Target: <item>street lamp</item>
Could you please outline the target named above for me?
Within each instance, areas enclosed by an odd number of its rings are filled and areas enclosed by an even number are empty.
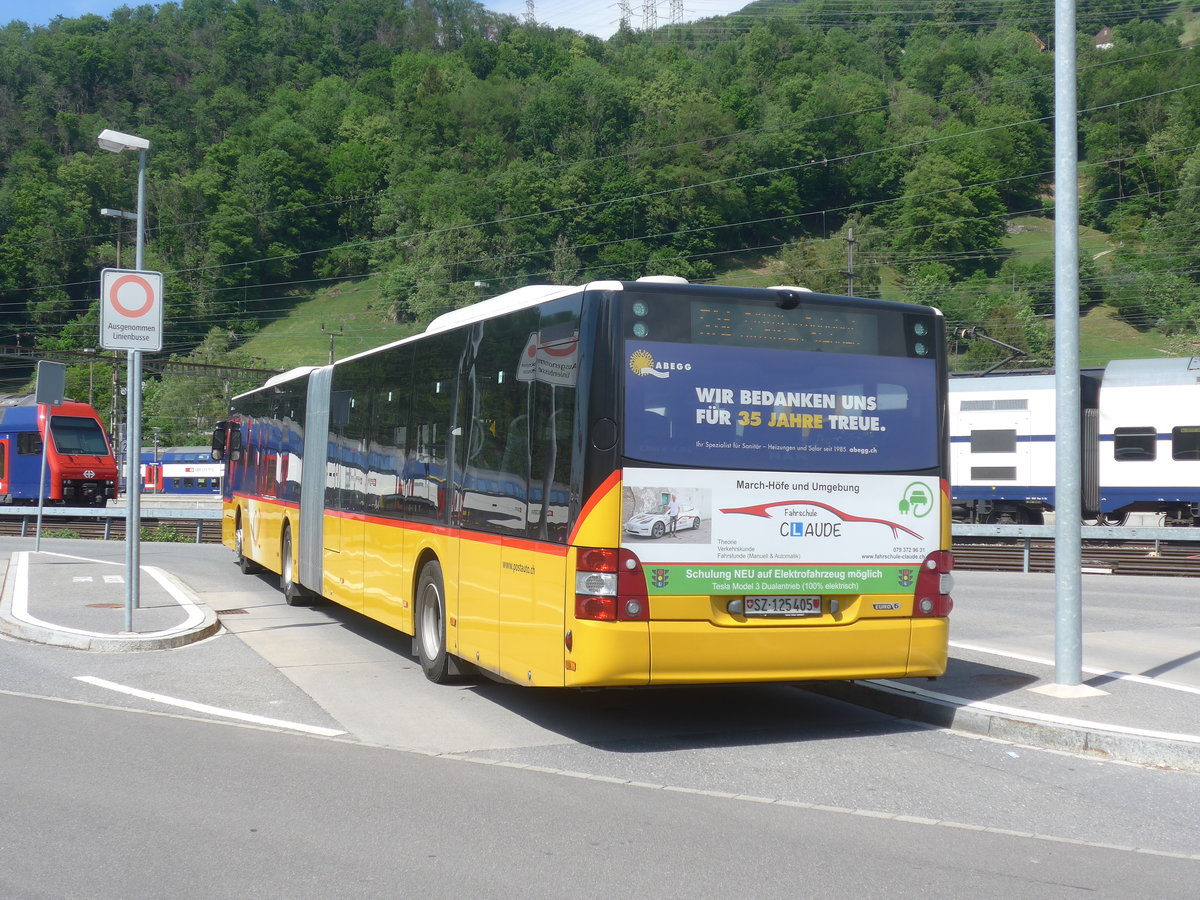
[[[100,212],[102,216],[130,220],[137,220],[137,213],[113,208],[102,208]],[[118,223],[117,230],[116,255],[116,268],[121,268],[121,228]]]
[[[125,619],[126,630],[132,632],[132,609],[140,603],[140,508],[141,374],[141,351],[130,349],[128,355],[126,392],[127,396],[126,451],[126,574]],[[145,230],[145,195],[146,161],[150,143],[147,139],[105,128],[97,137],[100,148],[116,153],[131,149],[139,152],[136,219],[135,270],[142,271]]]
[[[146,161],[147,154],[151,143],[146,139],[105,128],[98,136],[98,143],[101,148],[117,154],[125,150],[137,150],[139,154],[139,165],[137,211],[135,215],[137,226],[135,269],[141,270],[143,265],[144,229],[144,204]]]

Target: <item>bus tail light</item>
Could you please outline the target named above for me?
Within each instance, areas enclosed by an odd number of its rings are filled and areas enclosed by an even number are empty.
[[[948,551],[936,551],[929,554],[924,561],[917,578],[914,599],[913,615],[919,617],[947,617],[954,606],[950,593],[953,588],[953,555]]]
[[[576,571],[575,614],[578,619],[601,621],[649,621],[649,607],[645,578],[640,561],[632,552],[624,549],[602,548],[580,548],[577,553]]]

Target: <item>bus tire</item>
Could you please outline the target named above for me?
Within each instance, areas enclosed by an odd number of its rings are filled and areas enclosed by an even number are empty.
[[[450,678],[451,672],[446,643],[446,615],[444,581],[440,564],[437,560],[430,560],[422,567],[418,583],[415,613],[415,641],[419,660],[425,676],[431,681],[439,684],[446,683]]]
[[[243,574],[252,574],[260,571],[260,566],[245,556],[244,549],[244,536],[243,521],[240,512],[237,515],[235,529],[235,551],[239,568]]]
[[[281,561],[280,588],[286,603],[291,606],[302,606],[311,605],[313,595],[295,581],[290,526],[285,524],[281,540]]]

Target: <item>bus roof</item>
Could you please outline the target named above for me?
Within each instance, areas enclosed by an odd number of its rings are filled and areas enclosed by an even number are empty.
[[[621,282],[596,282],[583,286],[541,285],[528,285],[465,307],[455,309],[434,318],[426,328],[425,333],[432,334],[519,310],[590,288],[600,287],[607,290],[618,290],[622,288]]]
[[[308,374],[320,367],[314,366],[299,366],[270,377],[264,382],[263,387],[271,387],[294,379]]]

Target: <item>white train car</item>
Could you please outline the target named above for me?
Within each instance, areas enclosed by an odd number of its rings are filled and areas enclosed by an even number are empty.
[[[1161,513],[1167,525],[1192,525],[1200,516],[1200,357],[1111,361],[1106,368],[1099,395],[1099,476],[1101,513],[1111,521],[1122,521],[1130,511]]]
[[[1103,369],[1086,369],[1080,374],[1082,507],[1086,521],[1122,525],[1132,511],[1162,515],[1164,525],[1200,525],[1200,357],[1114,360]],[[1000,375],[954,377],[950,384],[951,477],[956,522],[1039,524],[1056,505],[1055,467],[1056,383],[1053,373],[1008,373]]]
[[[1043,510],[1055,506],[1055,376],[1043,374],[1008,374],[950,379],[950,441],[951,477],[956,518],[963,522],[1037,524],[1043,522]]]

